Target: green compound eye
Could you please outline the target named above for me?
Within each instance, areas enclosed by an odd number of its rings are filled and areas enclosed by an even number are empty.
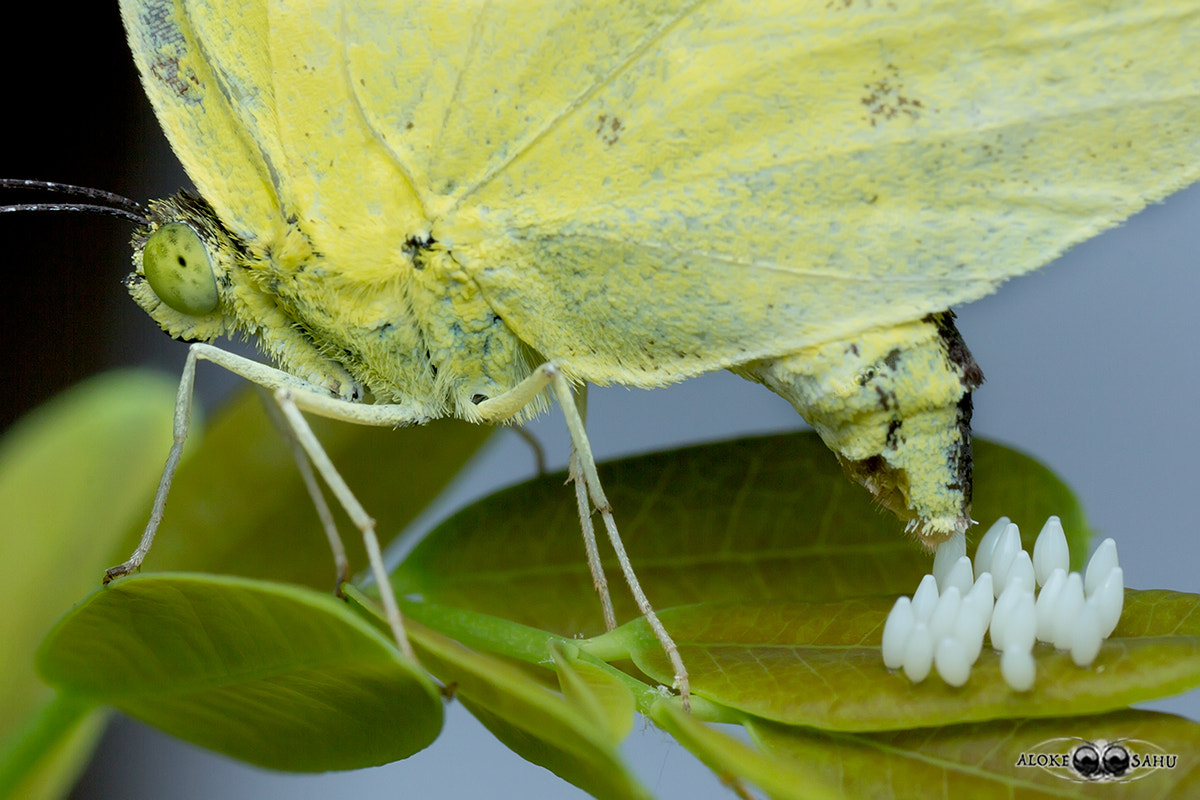
[[[144,275],[158,298],[172,309],[188,315],[199,316],[212,312],[218,305],[218,290],[207,249],[198,234],[188,224],[177,222],[163,225],[150,235],[143,249],[142,255]]]

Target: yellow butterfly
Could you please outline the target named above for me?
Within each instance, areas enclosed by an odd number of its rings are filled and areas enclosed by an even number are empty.
[[[625,559],[572,393],[587,383],[655,387],[728,368],[785,396],[821,434],[847,469],[928,546],[963,533],[970,523],[970,394],[983,378],[947,313],[1200,177],[1200,1],[798,2],[794,0],[655,2],[203,2],[199,0],[122,0],[122,13],[142,79],[169,140],[201,193],[159,201],[138,241],[129,287],[136,301],[173,337],[204,342],[238,332],[253,334],[276,369],[200,344],[192,345],[181,388],[176,438],[183,439],[196,359],[208,359],[273,390],[315,465],[363,531],[397,642],[408,649],[368,518],[308,432],[300,410],[365,424],[400,426],[449,415],[484,424],[524,420],[557,398],[568,420],[584,535],[591,536],[589,499],[600,512],[635,596],[671,656],[686,703],[686,673]],[[151,542],[179,452],[176,445],[140,549],[110,576],[136,569]],[[598,586],[604,579],[589,537],[589,555]]]

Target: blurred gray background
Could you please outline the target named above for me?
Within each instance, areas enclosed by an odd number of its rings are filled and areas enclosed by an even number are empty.
[[[976,431],[1039,458],[1075,487],[1099,536],[1115,536],[1130,587],[1200,591],[1200,542],[1190,497],[1198,489],[1197,448],[1200,444],[1200,325],[1195,304],[1200,295],[1200,188],[1173,197],[1034,274],[1010,282],[996,295],[957,310],[961,330],[989,380],[976,395]],[[0,74],[5,110],[0,175],[60,180],[106,188],[140,199],[172,193],[185,181],[154,124],[124,44],[115,4],[91,4],[69,11],[43,4],[26,7],[31,20],[0,49]],[[128,271],[127,226],[119,221],[59,215],[0,215],[0,238],[9,257],[4,301],[6,344],[0,426],[73,381],[115,365],[151,365],[177,375],[186,353],[139,312],[117,281]],[[75,798],[314,798],[334,795],[368,797],[582,797],[581,792],[509,753],[457,705],[450,705],[445,732],[436,745],[404,762],[363,772],[301,777],[264,772],[191,747],[124,719],[114,724],[75,793]],[[714,374],[663,391],[592,390],[588,430],[600,459],[678,444],[798,428],[801,422],[781,398],[728,374]],[[624,750],[649,790],[664,798],[731,795],[673,740],[648,725],[639,725]],[[427,527],[449,510],[533,473],[529,449],[512,433],[502,433],[424,523]],[[557,410],[532,424],[555,468],[565,463],[568,444]],[[1200,691],[1152,704],[1200,720]],[[204,397],[217,398],[234,382],[212,368],[199,376]]]

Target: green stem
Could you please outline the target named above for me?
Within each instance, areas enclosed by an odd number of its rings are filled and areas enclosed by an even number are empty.
[[[420,603],[400,600],[402,614],[470,647],[534,664],[545,665],[550,657],[548,648],[551,642],[572,643],[570,639],[542,630],[489,615],[430,603]]]

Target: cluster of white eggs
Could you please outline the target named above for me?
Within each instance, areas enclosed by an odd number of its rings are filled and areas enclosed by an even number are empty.
[[[955,537],[937,548],[932,574],[925,576],[913,596],[898,598],[885,624],[882,642],[883,661],[889,669],[901,669],[914,684],[925,679],[933,668],[947,685],[964,686],[981,651],[985,633],[989,634],[993,648],[1001,653],[1000,668],[1005,681],[1016,691],[1029,691],[1034,685],[1036,669],[1032,651],[1036,640],[1068,652],[1079,667],[1090,666],[1120,618],[1124,597],[1123,569],[1119,568],[1115,541],[1105,538],[1090,560],[1083,575],[1069,571],[1069,549],[1059,517],[1051,515],[1037,537],[1032,556],[1022,548],[1018,527],[1003,516],[984,535],[977,548],[974,565],[965,553],[965,536]]]

